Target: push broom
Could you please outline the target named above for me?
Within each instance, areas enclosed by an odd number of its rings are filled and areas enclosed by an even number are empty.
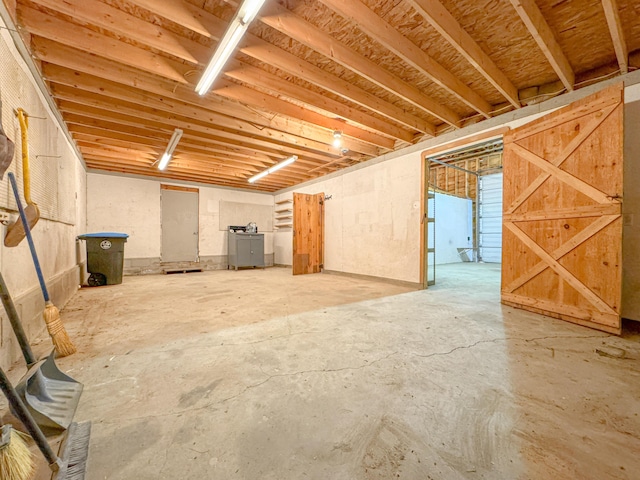
[[[45,302],[45,308],[43,315],[49,335],[51,336],[52,342],[58,355],[62,357],[70,355],[77,351],[69,337],[61,321],[59,309],[51,302],[41,269],[28,222],[19,194],[14,174],[9,171],[8,175],[25,232],[36,271]]]
[[[33,477],[34,471],[34,465],[33,456],[24,439],[25,435],[18,431],[13,429],[11,425],[2,425],[0,432],[0,478],[4,480],[29,480]]]

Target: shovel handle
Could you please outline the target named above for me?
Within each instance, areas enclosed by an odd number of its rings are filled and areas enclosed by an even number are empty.
[[[60,467],[62,462],[53,451],[47,441],[44,435],[27,409],[3,370],[0,367],[0,387],[5,395],[14,413],[22,423],[36,443],[42,453],[53,471],[57,471]]]
[[[16,309],[5,282],[2,274],[0,271],[0,296],[6,312],[18,341],[28,367],[36,363],[36,359],[31,348],[21,322]]]
[[[8,175],[19,211],[20,216],[28,242],[39,282],[41,287],[45,302],[49,302],[50,300],[44,279],[38,259],[27,218],[23,207],[20,198],[14,174],[10,171]]]
[[[23,175],[23,184],[25,201],[29,206],[33,203],[31,199],[30,182],[29,150],[28,141],[28,114],[21,108],[16,109],[16,115],[18,116],[21,132],[21,152]]]

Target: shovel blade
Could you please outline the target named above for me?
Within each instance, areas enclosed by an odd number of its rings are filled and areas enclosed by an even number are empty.
[[[27,374],[17,386],[16,390],[21,397],[36,422],[43,430],[51,432],[59,432],[67,429],[72,422],[84,386],[59,370],[54,360],[54,351],[48,357],[32,366]]]
[[[4,241],[4,245],[7,247],[16,247],[26,236],[25,230],[20,217],[16,221],[7,227],[7,232]],[[25,213],[30,231],[36,224],[40,217],[40,213],[36,204],[28,204],[25,209]]]

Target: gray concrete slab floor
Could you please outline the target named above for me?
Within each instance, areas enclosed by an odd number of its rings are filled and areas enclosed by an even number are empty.
[[[638,333],[628,332],[620,338],[499,304],[500,267],[494,265],[456,264],[438,268],[438,285],[422,292],[383,283],[322,274],[293,277],[287,269],[224,271],[168,276],[126,277],[122,285],[81,290],[62,312],[65,325],[79,348],[79,354],[58,361],[61,368],[86,385],[76,419],[94,421],[87,479],[399,479],[640,479],[640,342]],[[627,353],[623,359],[600,356],[594,350],[601,345],[620,347]]]

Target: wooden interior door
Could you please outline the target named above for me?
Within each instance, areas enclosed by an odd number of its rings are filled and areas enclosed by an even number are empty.
[[[323,267],[324,241],[324,193],[314,194],[313,195],[293,193],[293,275],[321,272]]]
[[[622,84],[605,89],[504,135],[503,257],[501,299],[503,303],[613,333],[621,333],[620,315],[622,280],[622,220],[621,216],[623,177],[623,88]]]

